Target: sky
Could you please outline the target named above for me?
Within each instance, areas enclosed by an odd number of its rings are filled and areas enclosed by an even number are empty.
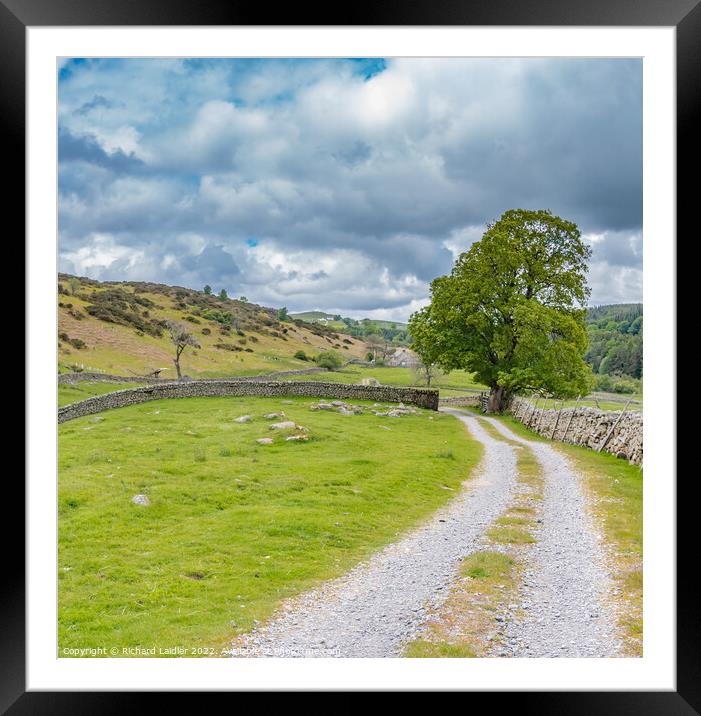
[[[101,280],[145,280],[200,289],[206,284],[264,305],[298,311],[320,309],[348,316],[403,320],[428,302],[431,279],[449,273],[453,263],[507,208],[546,209],[576,223],[594,251],[589,274],[591,305],[642,301],[642,60],[621,59],[394,58],[390,59],[69,59],[59,61],[59,270]]]

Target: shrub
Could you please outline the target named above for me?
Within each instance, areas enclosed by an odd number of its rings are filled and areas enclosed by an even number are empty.
[[[236,345],[221,342],[215,344],[215,348],[223,350],[238,352],[242,351],[243,349]]]
[[[137,296],[120,288],[112,288],[102,291],[96,291],[88,299],[92,302],[85,309],[88,314],[102,321],[131,327],[157,337],[162,336],[162,327],[158,321],[144,318],[141,314],[141,307],[150,307],[154,305],[149,299]]]
[[[316,358],[316,362],[319,366],[333,371],[341,367],[342,363],[341,357],[333,351],[326,351],[319,354]]]
[[[209,335],[211,334],[211,330],[210,329],[205,327],[205,328],[202,329],[201,332],[203,335]]]
[[[299,351],[296,351],[293,357],[299,360],[307,361],[310,359],[309,358],[306,353],[302,350],[297,350]]]
[[[638,380],[629,376],[601,374],[595,375],[594,386],[594,390],[608,392],[614,392],[620,394],[630,394],[641,391],[641,382]]]

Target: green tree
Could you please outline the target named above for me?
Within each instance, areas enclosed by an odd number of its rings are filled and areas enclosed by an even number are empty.
[[[204,294],[209,295],[210,295],[212,294],[212,290],[211,286],[207,284],[208,285],[205,285],[203,290]]]
[[[430,388],[431,379],[437,375],[441,354],[441,350],[434,334],[435,327],[430,321],[422,319],[424,314],[419,312],[412,317],[411,329],[412,333],[412,349],[420,356],[420,361],[415,368],[417,379],[424,381]]]
[[[477,379],[490,387],[489,410],[498,413],[505,409],[512,394],[524,391],[548,393],[565,398],[588,392],[591,385],[591,370],[582,358],[587,346],[584,306],[589,295],[586,278],[591,250],[583,241],[576,225],[545,210],[534,211],[516,209],[505,212],[468,251],[459,256],[450,275],[437,278],[431,283],[431,304],[412,315],[409,330],[414,340],[413,347],[424,362],[435,362],[444,370],[464,369],[475,373]]]
[[[316,363],[321,367],[334,371],[341,367],[342,363],[341,357],[336,353],[332,351],[327,351],[319,354],[316,358]]]
[[[279,309],[278,309],[276,314],[277,320],[283,322],[289,320],[289,316],[287,307],[283,307]]]
[[[228,295],[226,290],[223,288],[222,288],[219,293],[219,297],[221,300],[225,300],[228,299]]]

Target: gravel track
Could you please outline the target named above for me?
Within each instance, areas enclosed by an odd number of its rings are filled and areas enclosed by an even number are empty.
[[[606,657],[622,655],[622,641],[618,635],[610,602],[612,587],[604,567],[604,553],[587,508],[579,477],[562,454],[547,443],[524,440],[496,419],[472,416],[449,408],[440,408],[463,422],[473,437],[483,443],[486,451],[476,477],[465,483],[462,491],[422,526],[386,548],[345,575],[285,603],[270,621],[242,638],[231,656],[324,657],[399,657],[404,644],[419,634],[427,613],[440,607],[457,575],[460,560],[476,550],[485,549],[484,532],[506,510],[516,494],[516,456],[513,446],[491,437],[480,423],[486,419],[504,436],[530,448],[543,468],[544,485],[541,526],[535,535],[538,541],[528,547],[525,575],[517,605],[505,617],[499,629],[505,640],[496,655],[519,657]]]
[[[509,504],[516,481],[516,460],[514,448],[491,437],[480,424],[480,419],[445,407],[442,412],[450,413],[463,422],[473,437],[485,445],[485,454],[476,477],[464,484],[464,488],[450,503],[435,514],[424,525],[359,565],[345,575],[287,602],[269,622],[245,636],[232,652],[232,656],[327,657],[385,657],[398,656],[404,643],[417,633],[428,610],[439,606],[456,576],[460,561],[477,548],[484,532]]]
[[[530,448],[543,468],[544,480],[542,527],[536,535],[537,541],[527,549],[529,565],[526,571],[520,600],[525,609],[517,610],[506,619],[502,632],[506,638],[506,653],[516,657],[608,657],[622,655],[622,641],[618,635],[610,602],[612,586],[604,567],[604,553],[591,518],[588,513],[579,475],[573,470],[563,455],[547,443],[525,440],[514,433],[498,420],[481,418],[489,421],[501,434]]]

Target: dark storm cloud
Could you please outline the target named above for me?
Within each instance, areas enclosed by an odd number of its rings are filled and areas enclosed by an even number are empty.
[[[116,278],[135,276],[197,286],[232,284],[255,300],[297,308],[332,307],[350,312],[377,311],[399,319],[426,300],[430,279],[449,271],[453,259],[507,208],[546,208],[577,223],[594,248],[591,276],[593,299],[614,294],[624,300],[640,300],[642,248],[642,63],[638,60],[479,59],[399,60],[384,62],[305,61],[167,60],[95,61],[65,64],[60,83],[59,162],[61,265],[66,270]]]
[[[66,163],[80,161],[114,171],[115,173],[138,172],[143,166],[143,162],[132,153],[128,155],[120,149],[108,154],[101,146],[94,136],[87,135],[81,136],[74,136],[68,129],[60,128],[58,136],[58,155],[59,163]]]

